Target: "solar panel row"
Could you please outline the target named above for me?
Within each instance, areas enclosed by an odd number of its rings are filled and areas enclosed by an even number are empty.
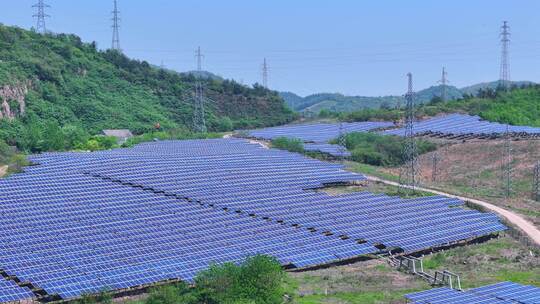
[[[342,153],[338,145],[330,145],[328,143],[339,136],[340,132],[339,124],[335,123],[316,123],[310,124],[289,125],[248,131],[250,137],[261,139],[270,140],[280,137],[294,138],[299,139],[305,142],[305,149],[309,151],[317,151],[339,157],[345,156],[346,157],[350,156],[349,152]],[[395,125],[390,122],[356,122],[352,123],[343,123],[343,133],[360,132],[366,132],[378,129],[391,127]]]
[[[496,123],[483,120],[478,116],[465,115],[461,114],[451,114],[441,117],[437,117],[423,121],[416,122],[414,126],[414,133],[420,135],[430,133],[457,135],[465,135],[469,134],[476,135],[485,135],[502,134],[506,132],[508,126],[508,132],[520,134],[540,135],[540,128],[537,128],[525,126],[512,126],[504,124]],[[386,130],[383,134],[405,136],[405,129]]]
[[[532,286],[518,284],[510,282],[503,282],[495,284],[468,290],[464,292],[448,288],[438,288],[405,295],[406,298],[418,304],[437,304],[441,303],[448,304],[457,303],[484,304],[536,304],[540,303],[540,288]]]
[[[6,280],[0,277],[0,302],[8,302],[17,301],[25,299],[31,299],[33,296],[32,292],[27,288],[19,287],[15,282]]]
[[[326,184],[364,180],[363,176],[345,171],[340,165],[326,163],[284,151],[267,149],[240,139],[220,139],[147,143],[132,148],[92,153],[50,153],[31,157],[39,165],[26,168],[25,172],[0,181],[0,208],[3,220],[0,224],[0,268],[24,281],[66,298],[109,289],[121,289],[171,279],[192,280],[196,273],[214,262],[239,261],[248,256],[260,253],[274,256],[282,263],[301,267],[322,264],[379,251],[374,245],[382,243],[390,247],[399,247],[412,251],[500,231],[506,229],[495,216],[461,208],[462,202],[440,196],[407,200],[379,194],[360,193],[332,196],[312,190]]]

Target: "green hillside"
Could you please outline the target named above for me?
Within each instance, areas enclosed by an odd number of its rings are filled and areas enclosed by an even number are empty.
[[[281,92],[281,96],[289,106],[292,109],[299,112],[308,112],[318,114],[321,110],[325,110],[333,112],[352,112],[365,109],[395,108],[398,104],[403,105],[405,101],[403,96],[380,96],[376,97],[356,96],[347,96],[335,93],[323,93],[310,95],[303,98],[291,92]],[[434,86],[417,92],[415,101],[420,104],[430,102],[433,98],[442,96],[442,86]],[[460,90],[452,86],[447,86],[447,99],[452,100],[464,97]]]
[[[486,97],[482,98],[466,95],[463,99],[455,100],[444,103],[437,101],[419,105],[416,110],[417,118],[424,118],[445,113],[465,113],[473,115],[478,115],[486,120],[495,122],[506,123],[513,125],[520,125],[540,127],[540,85],[533,85],[525,88],[515,88],[507,92],[503,91],[494,91]],[[393,110],[381,109],[373,110],[361,110],[348,113],[332,113],[326,114],[350,121],[358,121],[379,120],[396,121],[402,119],[404,114],[402,110]]]
[[[464,87],[460,89],[463,94],[466,94],[475,96],[482,90],[490,89],[492,90],[496,90],[500,83],[500,81],[494,81],[490,82],[485,82],[465,87]],[[510,85],[519,87],[524,86],[532,85],[535,83],[528,81],[512,81]]]
[[[119,128],[128,128],[137,133],[143,133],[153,129],[158,122],[163,129],[187,129],[192,123],[192,108],[190,100],[196,78],[191,74],[181,74],[156,68],[143,61],[132,60],[115,51],[97,51],[95,43],[83,43],[78,36],[63,34],[52,34],[42,35],[22,29],[0,25],[0,96],[5,101],[0,108],[0,139],[26,150],[50,150],[52,147],[38,148],[37,142],[47,140],[51,135],[61,134],[65,137],[98,134],[102,129]],[[278,94],[258,86],[250,88],[232,81],[205,77],[204,82],[207,96],[206,111],[207,124],[210,131],[226,131],[235,128],[248,128],[282,124],[293,120],[296,116],[286,106]]]

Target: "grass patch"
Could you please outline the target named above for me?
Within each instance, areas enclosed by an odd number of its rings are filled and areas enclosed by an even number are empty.
[[[421,290],[398,290],[396,291],[383,291],[377,292],[373,291],[355,292],[341,292],[327,295],[321,294],[315,294],[296,298],[296,303],[301,304],[337,303],[364,304],[392,303],[396,301],[405,300],[403,295]]]

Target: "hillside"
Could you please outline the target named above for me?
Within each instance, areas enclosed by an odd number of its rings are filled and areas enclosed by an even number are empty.
[[[52,35],[43,35],[17,28],[0,25],[0,96],[3,100],[0,118],[0,139],[26,150],[38,150],[37,143],[44,140],[53,133],[63,132],[65,136],[93,135],[106,128],[128,128],[137,133],[148,132],[158,121],[163,129],[181,128],[186,130],[192,123],[192,108],[190,100],[196,78],[192,75],[158,69],[143,61],[132,60],[115,51],[97,51],[95,43],[85,43],[77,36],[64,34]],[[210,131],[226,131],[235,128],[248,128],[281,124],[290,121],[296,117],[286,106],[278,94],[258,86],[250,88],[232,81],[205,77],[204,82],[207,97],[206,108],[207,125]]]
[[[485,82],[465,87],[464,87],[460,89],[463,94],[466,94],[476,96],[479,92],[481,90],[490,89],[492,90],[496,90],[499,85],[500,81],[493,81],[491,82]],[[526,85],[533,85],[534,83],[530,81],[512,81],[511,84],[512,86],[516,86],[520,87]]]
[[[300,112],[305,112],[318,113],[322,110],[327,110],[335,112],[351,112],[364,109],[395,108],[398,104],[404,104],[404,100],[403,96],[381,96],[377,97],[355,96],[347,96],[336,93],[323,93],[310,95],[303,98],[291,92],[282,92],[280,95],[291,109]],[[416,102],[420,104],[430,102],[434,97],[442,95],[442,86],[434,86],[417,92],[416,97]],[[447,86],[447,98],[450,100],[461,98],[463,95],[460,90],[452,86]]]

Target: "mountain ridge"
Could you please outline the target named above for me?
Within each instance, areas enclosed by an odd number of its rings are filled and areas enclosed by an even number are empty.
[[[313,113],[317,114],[322,110],[326,110],[336,112],[351,112],[363,109],[394,108],[405,103],[405,100],[403,96],[390,95],[386,96],[347,96],[340,93],[319,93],[313,94],[303,97],[291,92],[279,92],[280,95],[291,109],[298,112]],[[492,82],[485,82],[461,88],[453,86],[446,86],[446,92],[447,100],[454,100],[462,98],[466,94],[475,95],[481,90],[489,88],[496,89],[500,81],[494,81]],[[415,93],[416,98],[415,101],[419,104],[430,102],[433,98],[442,96],[442,85],[428,87]],[[519,86],[534,84],[532,81],[516,81],[511,84]]]

